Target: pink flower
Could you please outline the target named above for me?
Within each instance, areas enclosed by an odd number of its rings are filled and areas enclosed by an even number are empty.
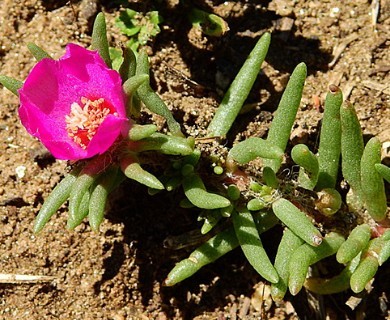
[[[38,138],[57,159],[74,160],[89,158],[107,151],[120,135],[126,136],[130,126],[125,107],[126,97],[123,91],[121,78],[117,72],[108,68],[97,52],[91,51],[74,44],[68,44],[65,55],[58,60],[44,59],[37,63],[28,76],[23,86],[19,91],[20,101],[19,115],[22,123],[30,134]]]

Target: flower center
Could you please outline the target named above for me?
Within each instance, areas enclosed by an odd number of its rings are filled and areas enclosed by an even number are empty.
[[[85,97],[81,97],[81,105],[75,102],[71,104],[71,111],[65,118],[66,126],[66,130],[68,134],[81,148],[86,149],[89,143],[97,131],[100,125],[109,114],[118,115],[109,104],[107,104],[103,98],[92,100]]]

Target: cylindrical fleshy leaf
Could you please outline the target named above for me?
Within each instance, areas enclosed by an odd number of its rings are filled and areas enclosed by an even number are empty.
[[[306,279],[304,286],[309,290],[315,293],[323,295],[329,294],[333,294],[341,292],[350,289],[350,279],[352,274],[355,270],[360,260],[360,255],[358,255],[337,275],[331,278],[327,278],[313,277]]]
[[[269,142],[263,139],[256,137],[251,137],[247,139],[238,143],[231,149],[229,153],[229,157],[235,160],[240,164],[245,164],[259,157],[264,158],[278,159],[282,159],[283,154],[283,150]]]
[[[208,129],[208,136],[225,136],[228,132],[240,111],[256,79],[266,55],[269,47],[271,38],[269,33],[265,33],[258,41],[226,93],[219,107],[218,108],[214,117],[210,123]]]
[[[298,180],[299,185],[307,189],[312,190],[317,182],[319,169],[319,165],[317,157],[312,153],[306,145],[302,144],[297,144],[292,150],[291,154],[293,161],[301,167],[300,170]]]
[[[340,109],[343,99],[342,91],[336,85],[331,85],[325,101],[325,106],[321,129],[320,142],[318,152],[319,174],[316,189],[320,190],[324,188],[335,188],[339,167],[339,162],[341,150],[341,130]]]
[[[18,96],[18,90],[22,87],[23,83],[21,81],[2,75],[0,75],[0,84],[1,84],[10,91],[14,94]]]
[[[77,168],[68,175],[57,185],[49,196],[45,201],[36,218],[34,225],[34,233],[37,233],[42,230],[51,217],[68,198],[75,182],[77,180],[77,176],[81,169]]]
[[[321,244],[322,240],[322,236],[318,229],[315,227],[305,213],[298,209],[296,206],[286,199],[280,198],[273,203],[272,206],[273,211],[278,218],[292,231],[298,236],[302,239],[309,244],[313,246],[317,246]]]
[[[30,51],[37,61],[39,61],[45,58],[53,59],[52,58],[46,51],[45,51],[34,43],[28,43],[27,46]]]
[[[131,157],[128,157],[121,159],[120,164],[122,172],[129,178],[147,186],[147,187],[159,190],[163,190],[164,186],[154,175],[143,169],[139,163]]]
[[[228,199],[218,194],[212,193],[207,191],[203,182],[201,178],[195,173],[186,176],[183,180],[183,186],[184,192],[186,196],[192,204],[200,208],[205,209],[215,209],[227,207],[232,203]]]
[[[288,285],[289,270],[288,269],[290,260],[294,251],[305,242],[290,230],[287,227],[284,232],[283,236],[279,244],[276,256],[274,265],[277,272],[279,276],[278,282],[271,285],[271,295],[275,301],[282,300],[287,291]]]
[[[364,250],[368,243],[370,239],[371,235],[371,230],[369,224],[363,224],[356,227],[351,233],[346,241],[342,244],[337,253],[336,258],[339,263],[346,264],[359,254],[363,250]]]
[[[292,295],[295,295],[299,292],[303,285],[310,265],[311,265],[323,259],[336,253],[339,248],[344,241],[344,238],[340,234],[333,232],[328,233],[323,241],[319,246],[315,247],[311,246],[307,243],[303,244],[294,251],[291,257],[289,264],[289,276],[288,283],[289,289]]]
[[[290,137],[291,132],[300,103],[304,84],[307,72],[307,68],[304,63],[300,63],[294,70],[283,94],[268,133],[267,141],[276,147],[278,147],[284,152]],[[264,159],[264,165],[272,168],[276,172],[278,171],[282,163],[282,159]]]
[[[350,281],[350,285],[353,292],[358,293],[364,290],[366,285],[375,275],[379,267],[378,256],[384,244],[383,238],[377,238],[370,241],[366,249],[362,254],[359,264],[354,272],[351,276]]]
[[[266,252],[263,247],[253,216],[248,210],[244,209],[236,213],[233,213],[233,224],[237,238],[244,253],[249,262],[258,273],[264,278],[272,283],[276,283],[279,279],[278,274],[271,262]]]
[[[361,186],[364,202],[369,215],[376,221],[380,221],[386,218],[387,206],[385,187],[383,179],[376,169],[374,164],[379,164],[381,160],[381,142],[375,137],[370,139],[365,148],[361,160]]]
[[[376,163],[375,166],[376,171],[388,182],[390,183],[390,167],[389,167],[385,165],[380,163]]]
[[[361,197],[361,175],[360,171],[361,167],[360,164],[363,153],[364,147],[362,132],[359,121],[354,108],[350,103],[345,102],[340,109],[341,129],[341,155],[342,173],[344,178],[349,184],[354,196],[350,196],[350,201],[347,197],[347,204],[355,208],[361,207],[362,200]]]
[[[193,251],[188,258],[181,261],[170,271],[164,283],[167,286],[172,286],[193,275],[204,266],[213,262],[239,245],[233,228],[229,228],[219,233],[201,246]]]

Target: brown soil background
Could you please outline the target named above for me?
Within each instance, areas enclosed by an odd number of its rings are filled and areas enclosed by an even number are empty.
[[[93,233],[86,222],[73,232],[65,229],[67,210],[65,205],[38,236],[31,233],[34,218],[45,198],[66,172],[66,163],[52,159],[35,139],[29,136],[20,124],[17,115],[18,99],[5,89],[0,89],[0,273],[55,276],[50,282],[0,284],[0,319],[298,319],[384,319],[389,316],[389,262],[380,268],[371,291],[358,296],[361,301],[353,310],[345,304],[352,292],[320,298],[303,291],[296,297],[287,296],[285,301],[278,305],[260,301],[259,294],[262,279],[250,267],[239,250],[202,269],[197,275],[172,288],[162,287],[163,279],[176,262],[188,255],[188,250],[170,251],[163,246],[164,238],[196,228],[196,214],[178,209],[172,196],[166,194],[150,197],[144,188],[128,181],[116,194],[100,233]],[[172,1],[129,1],[131,8],[145,12],[158,7],[164,20],[162,31],[150,47],[154,84],[188,134],[197,135],[205,128],[227,85],[233,78],[257,39],[266,30],[273,32],[272,44],[262,72],[249,99],[256,108],[240,118],[230,137],[230,142],[250,135],[263,136],[288,78],[296,63],[303,61],[308,64],[308,75],[298,119],[292,135],[293,139],[315,145],[322,111],[317,102],[323,102],[329,84],[338,84],[356,107],[366,138],[377,134],[385,145],[390,143],[389,73],[390,67],[389,52],[390,2],[385,0],[380,1],[380,13],[374,25],[372,3],[366,0],[346,1],[200,1],[193,1],[197,6],[220,15],[229,23],[230,30],[223,38],[208,38],[190,27],[186,18],[186,7]],[[66,43],[73,42],[88,46],[90,42],[90,23],[98,10],[106,11],[112,46],[118,46],[126,40],[112,24],[120,8],[119,1],[65,1],[0,0],[0,73],[23,80],[35,62],[25,46],[29,42],[35,42],[55,57],[62,56]],[[272,231],[263,237],[268,248],[276,247]],[[151,121],[146,113],[142,121]]]

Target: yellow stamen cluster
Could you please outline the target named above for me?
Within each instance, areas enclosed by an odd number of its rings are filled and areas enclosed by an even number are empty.
[[[113,114],[117,116],[117,113],[113,113],[109,106],[104,102],[106,101],[102,98],[95,100],[91,100],[85,97],[81,97],[81,105],[76,102],[72,103],[70,114],[65,116],[66,128],[68,135],[79,145],[84,149],[86,149],[88,144],[96,133],[99,127],[108,114]]]

